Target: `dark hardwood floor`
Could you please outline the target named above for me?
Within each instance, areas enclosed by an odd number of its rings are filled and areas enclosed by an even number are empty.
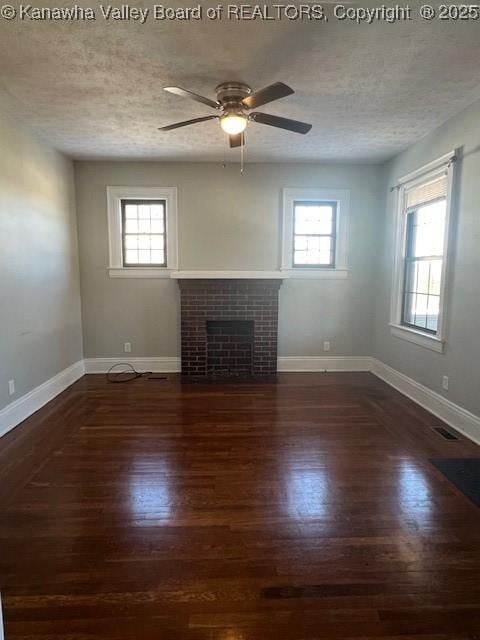
[[[285,640],[375,638],[430,640],[480,638],[480,511],[429,463],[429,457],[480,456],[480,448],[461,437],[458,441],[446,441],[430,428],[441,422],[368,373],[282,374],[274,384],[181,384],[177,375],[163,381],[142,379],[126,384],[108,384],[102,376],[86,376],[0,441],[0,564],[6,640],[178,640]]]

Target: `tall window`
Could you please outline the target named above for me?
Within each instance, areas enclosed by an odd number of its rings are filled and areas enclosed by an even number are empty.
[[[397,240],[395,257],[394,284],[392,302],[391,330],[394,335],[437,351],[442,352],[445,334],[447,262],[449,255],[449,239],[451,195],[455,154],[452,152],[399,180],[398,192]]]
[[[337,203],[325,201],[302,201],[294,201],[293,248],[293,267],[326,267],[335,268],[336,222]]]
[[[160,267],[165,267],[167,263],[166,218],[166,200],[141,200],[121,199],[123,266],[128,267],[137,267],[146,265]]]
[[[402,319],[403,324],[436,334],[438,329],[445,231],[446,209],[446,177],[428,186],[417,188],[407,194],[406,251],[404,270],[403,310]]]

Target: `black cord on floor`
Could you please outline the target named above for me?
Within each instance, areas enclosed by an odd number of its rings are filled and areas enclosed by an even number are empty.
[[[138,372],[131,363],[125,362],[120,362],[113,365],[108,371],[106,375],[107,382],[120,383],[129,382],[138,378],[146,377],[147,379],[162,380],[167,379],[167,377],[156,374],[150,371],[146,372]],[[128,367],[118,371],[113,371],[118,367]]]

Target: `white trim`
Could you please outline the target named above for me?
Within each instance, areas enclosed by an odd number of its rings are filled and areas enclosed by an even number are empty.
[[[1,594],[0,595],[0,640],[4,640],[4,635],[3,616],[2,611]]]
[[[348,230],[350,213],[350,190],[305,188],[283,188],[282,249],[282,269],[288,272],[295,271],[297,278],[312,278],[315,271],[319,278],[325,277],[320,274],[338,270],[347,271],[347,263]],[[293,202],[303,200],[328,200],[337,202],[337,219],[335,269],[326,268],[298,269],[293,269]]]
[[[116,358],[85,358],[85,374],[98,374],[107,373],[113,365],[128,363],[132,365],[137,371],[142,372],[149,371],[163,373],[175,373],[181,371],[181,361],[180,357],[129,357],[124,355]]]
[[[172,272],[169,268],[153,267],[109,267],[107,271],[111,278],[170,278]]]
[[[434,335],[429,335],[425,333],[406,326],[394,324],[390,323],[390,331],[393,336],[403,339],[423,347],[439,353],[443,353],[445,344],[445,341],[440,339]]]
[[[366,356],[279,356],[277,367],[279,372],[285,371],[296,372],[315,372],[338,371],[370,371],[372,367],[371,358]]]
[[[0,437],[4,435],[46,404],[85,374],[84,360],[80,360],[62,371],[0,410]]]
[[[452,150],[446,154],[407,174],[397,180],[397,185],[399,186],[408,182],[412,182],[421,177],[423,182],[423,177],[424,175],[444,167],[455,160],[456,156],[456,150]]]
[[[414,380],[376,359],[372,357],[372,373],[443,421],[450,425],[471,440],[480,445],[480,418],[425,386]]]
[[[191,271],[175,271],[170,273],[170,277],[174,279],[284,279],[289,277],[289,275],[282,271],[243,271],[239,270],[217,271],[209,271],[193,270]]]
[[[450,425],[468,438],[480,445],[480,418],[425,386],[376,359],[368,356],[280,356],[278,360],[278,372],[369,371],[446,423]],[[145,357],[127,358],[120,356],[116,358],[89,358],[75,363],[28,393],[0,410],[0,436],[6,433],[54,398],[85,374],[105,374],[114,364],[127,362],[131,363],[137,371],[148,371],[170,373],[181,372],[181,359],[177,357]]]
[[[292,279],[344,279],[348,278],[348,271],[345,269],[305,269],[293,268],[291,269],[285,269],[281,271],[284,278],[286,277]]]
[[[177,187],[142,187],[120,186],[107,186],[107,193],[108,232],[109,238],[109,267],[108,272],[111,277],[169,277],[167,276],[148,276],[119,275],[119,269],[123,269],[121,215],[121,199],[161,199],[166,201],[167,262],[167,268],[162,270],[178,269],[178,234]],[[155,272],[159,273],[159,268],[155,268]],[[132,273],[131,268],[125,270]]]
[[[394,230],[394,262],[392,276],[392,292],[390,308],[390,322],[391,332],[395,337],[403,339],[443,353],[446,333],[446,322],[450,258],[451,260],[450,238],[453,224],[452,205],[453,184],[454,174],[452,161],[456,155],[453,151],[437,160],[405,176],[398,181],[397,205]],[[406,223],[407,219],[406,204],[406,193],[415,184],[427,183],[447,174],[447,187],[446,210],[442,268],[438,324],[437,333],[433,336],[427,332],[423,332],[419,329],[412,329],[401,324],[403,297],[403,288],[406,248]]]

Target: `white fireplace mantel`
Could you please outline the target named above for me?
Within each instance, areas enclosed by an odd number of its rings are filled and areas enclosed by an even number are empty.
[[[174,279],[282,279],[289,278],[290,274],[280,270],[274,271],[242,271],[238,270],[220,271],[209,271],[193,270],[191,271],[184,270],[180,271],[174,271],[170,273],[170,277]]]

